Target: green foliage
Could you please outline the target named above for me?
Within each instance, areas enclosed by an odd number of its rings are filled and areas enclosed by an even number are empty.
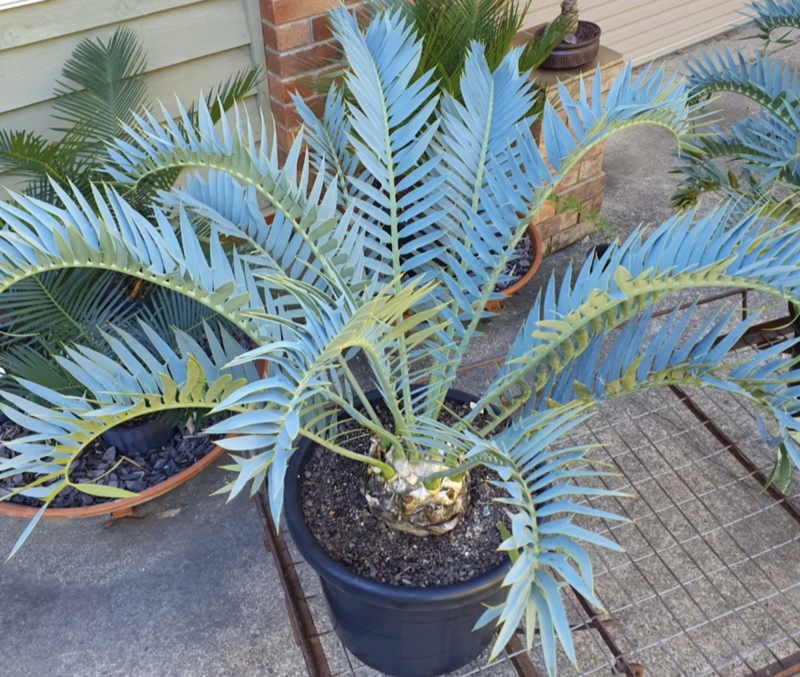
[[[584,205],[574,198],[561,196],[555,194],[549,199],[555,203],[556,214],[560,214],[570,212],[578,214],[581,221],[590,221],[594,222],[597,231],[607,242],[611,242],[617,237],[618,229],[616,225],[611,222],[609,218],[601,214],[601,209],[587,209]]]
[[[533,0],[433,0],[373,0],[373,11],[397,11],[424,39],[416,77],[432,72],[441,89],[460,99],[460,84],[471,43],[476,41],[485,47],[485,57],[491,71],[495,70],[512,47],[513,40],[520,30]],[[542,34],[525,44],[520,55],[520,68],[524,71],[537,69],[568,32],[560,19],[548,25]]]
[[[63,206],[57,187],[71,192],[74,188],[95,211],[102,209],[91,184],[109,181],[103,167],[110,161],[106,143],[115,138],[132,142],[128,133],[136,112],[144,107],[146,91],[146,59],[134,31],[120,26],[106,42],[90,38],[80,41],[64,64],[53,105],[57,141],[49,141],[28,131],[0,131],[0,170],[28,179],[24,193],[51,205]],[[203,320],[211,321],[212,315],[192,300],[145,288],[145,300],[137,299],[119,271],[53,270],[21,281],[8,291],[4,300],[0,341],[0,365],[5,371],[62,392],[78,394],[82,387],[51,361],[51,356],[63,354],[63,344],[76,339],[95,350],[107,350],[98,332],[109,323],[137,333],[136,314],[152,318],[157,311],[162,336],[171,340],[173,326],[197,335]],[[256,68],[237,73],[209,92],[205,104],[215,122],[264,77]],[[158,190],[171,190],[181,170],[168,168],[126,193],[128,204],[147,214]],[[198,124],[195,104],[190,107],[188,118],[192,125]],[[16,383],[4,378],[4,386],[14,392],[20,391]]]

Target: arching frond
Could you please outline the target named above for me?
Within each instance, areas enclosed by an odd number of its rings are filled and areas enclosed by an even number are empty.
[[[404,317],[408,310],[431,292],[431,286],[406,285],[396,294],[390,287],[364,300],[349,296],[344,289],[337,297],[330,298],[299,282],[286,278],[273,281],[290,291],[304,311],[305,323],[291,323],[276,317],[268,318],[287,327],[284,340],[266,343],[242,356],[236,364],[267,358],[271,367],[266,378],[248,384],[221,402],[219,410],[256,404],[257,411],[236,415],[210,429],[210,433],[235,433],[237,437],[219,442],[221,446],[234,451],[258,449],[263,451],[251,457],[234,457],[238,478],[227,488],[233,498],[252,480],[252,493],[258,490],[267,472],[270,504],[277,521],[281,513],[286,466],[300,431],[340,454],[346,451],[331,443],[319,429],[330,418],[324,406],[332,400],[349,415],[372,428],[379,424],[358,411],[366,403],[362,393],[351,391],[353,380],[345,377],[350,373],[341,360],[350,349],[357,348],[363,351],[375,380],[394,418],[396,437],[401,436],[408,425],[400,410],[393,352],[401,337],[406,337],[408,353],[412,353],[437,326],[427,324],[433,313],[422,313]],[[384,472],[393,472],[385,464],[377,463]],[[390,436],[385,431],[375,431],[384,436]]]
[[[102,198],[95,188],[96,202],[102,207],[97,217],[78,191],[70,195],[53,184],[66,208],[62,209],[16,194],[14,203],[0,203],[0,219],[7,225],[0,233],[0,294],[20,283],[45,272],[75,268],[89,268],[116,272],[192,296],[197,301],[230,321],[254,338],[266,329],[244,314],[246,310],[268,308],[278,313],[291,313],[271,297],[255,279],[254,270],[258,268],[236,253],[228,257],[219,242],[218,230],[214,234],[207,254],[201,245],[184,212],[179,215],[178,234],[160,211],[155,211],[156,226],[133,210],[111,189]]]
[[[143,327],[149,339],[145,344],[121,329],[104,335],[114,359],[80,345],[67,349],[67,356],[58,359],[58,364],[82,386],[87,395],[75,397],[20,379],[20,385],[44,405],[8,392],[2,392],[6,402],[0,408],[13,421],[29,432],[26,436],[3,443],[16,454],[10,459],[0,459],[0,478],[27,473],[37,479],[4,495],[0,500],[8,500],[17,494],[42,500],[45,509],[64,488],[70,487],[90,495],[123,499],[132,493],[105,485],[73,483],[69,476],[70,465],[93,440],[107,430],[138,417],[171,409],[212,409],[245,383],[257,380],[258,375],[252,363],[234,366],[228,364],[244,351],[232,337],[222,332],[218,337],[209,328],[206,335],[210,348],[210,356],[188,335],[177,333],[178,350],[173,350],[148,327]],[[16,544],[9,557],[15,553],[30,533],[30,526]]]
[[[682,209],[694,205],[702,193],[718,190],[724,193],[758,198],[773,192],[777,183],[787,183],[795,189],[800,183],[798,172],[798,140],[800,136],[800,87],[796,70],[767,53],[757,53],[750,59],[737,49],[735,54],[724,48],[692,57],[686,62],[692,94],[700,100],[718,93],[732,93],[749,98],[759,106],[758,112],[723,129],[712,122],[700,128],[696,143],[689,147],[676,171],[686,177],[673,197],[672,204]],[[800,25],[800,4],[795,0],[764,0],[748,4],[761,37],[769,42],[773,31],[779,27],[793,28]],[[728,172],[728,181],[721,181],[714,161],[723,156],[738,164]],[[744,176],[743,181],[738,180],[739,166]]]
[[[748,7],[752,12],[751,18],[760,32],[759,37],[764,40],[771,41],[773,31],[779,28],[800,28],[800,3],[796,0],[759,0],[761,1],[748,3]],[[784,42],[782,38],[776,42]]]
[[[533,393],[550,382],[609,332],[679,289],[728,286],[756,289],[788,298],[795,298],[800,290],[800,276],[797,272],[800,255],[800,242],[796,235],[797,227],[777,228],[770,216],[759,211],[742,216],[733,226],[729,222],[734,205],[725,205],[702,218],[695,213],[671,218],[646,239],[636,231],[620,247],[611,247],[595,266],[587,260],[573,284],[569,270],[559,289],[552,278],[544,295],[539,297],[508,354],[506,362],[482,399],[481,406],[503,399],[513,399],[520,392]]]

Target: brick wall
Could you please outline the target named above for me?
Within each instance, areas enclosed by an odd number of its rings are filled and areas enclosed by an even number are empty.
[[[278,144],[284,155],[300,127],[300,121],[291,98],[291,93],[298,92],[316,113],[321,114],[325,96],[313,86],[323,75],[336,69],[336,60],[342,57],[337,42],[333,40],[326,13],[340,4],[340,0],[260,0],[270,94]],[[587,212],[600,209],[606,180],[602,167],[604,146],[598,146],[583,159],[580,165],[561,182],[557,194],[578,200]],[[578,241],[596,229],[592,221],[580,221],[577,213],[555,214],[555,205],[549,202],[536,218],[535,224],[542,238],[545,255]],[[621,55],[602,47],[599,62],[603,67],[603,91],[605,95],[623,63]],[[569,73],[539,72],[536,79],[550,85],[559,80],[573,93],[577,88],[577,78]],[[590,92],[595,63],[587,67],[587,88]],[[363,0],[345,0],[346,4],[357,8]],[[530,39],[529,32],[523,31],[517,38],[522,41]],[[557,88],[552,85],[549,91],[553,96]]]
[[[599,210],[602,204],[605,185],[605,174],[602,169],[605,144],[601,143],[594,147],[582,160],[559,184],[556,193],[560,196],[577,200],[585,213]],[[538,214],[534,222],[542,239],[543,255],[559,250],[582,239],[596,230],[594,222],[580,219],[579,214],[570,211],[556,214],[555,203],[549,202]],[[602,49],[599,59],[602,67],[602,91],[605,98],[615,78],[623,67],[622,55],[607,49]],[[538,71],[535,75],[539,81],[548,85],[548,93],[551,101],[555,101],[557,89],[554,85],[558,79],[574,98],[579,88],[579,79],[575,74]],[[592,92],[594,72],[594,65],[585,69],[586,91]],[[540,152],[546,157],[544,145],[540,141]],[[561,111],[560,118],[566,122],[566,115]]]
[[[321,112],[324,105],[324,95],[313,87],[322,75],[336,69],[335,61],[341,57],[341,52],[332,36],[326,12],[340,5],[340,0],[260,0],[261,13],[270,93],[278,143],[285,154],[300,126],[300,121],[291,98],[291,93],[298,92],[314,111]],[[346,0],[346,5],[358,6],[362,0]]]

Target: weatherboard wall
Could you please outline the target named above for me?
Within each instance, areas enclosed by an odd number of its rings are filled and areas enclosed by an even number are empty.
[[[196,99],[201,89],[206,92],[240,70],[265,63],[258,0],[41,0],[30,4],[0,10],[0,128],[30,130],[50,137],[52,93],[64,62],[79,41],[88,37],[107,39],[120,23],[134,30],[143,46],[148,65],[148,97],[151,104],[163,102],[172,116],[177,112],[175,97],[188,104]],[[245,101],[251,118],[257,115],[259,105],[270,106],[266,82]],[[0,185],[13,183],[6,177],[0,176]]]
[[[740,12],[745,11],[745,3],[741,0],[579,0],[581,18],[598,23],[603,30],[602,43],[639,63],[670,53],[723,32],[745,20]],[[533,27],[551,21],[560,12],[560,0],[535,0],[526,21],[526,27]]]

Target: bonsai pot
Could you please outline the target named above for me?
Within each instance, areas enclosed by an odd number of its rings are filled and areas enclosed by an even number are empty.
[[[511,296],[524,287],[532,278],[537,271],[541,263],[543,255],[543,247],[541,237],[538,230],[532,222],[528,224],[527,231],[530,238],[533,255],[530,268],[517,282],[500,292],[506,296]],[[500,312],[502,305],[502,301],[496,300],[489,300],[486,305],[486,309],[490,312]]]
[[[153,419],[131,426],[119,426],[112,428],[101,434],[101,438],[108,446],[114,446],[122,455],[143,455],[154,449],[165,446],[174,436],[179,431],[174,425],[165,423],[157,419]]]
[[[585,21],[579,21],[579,26],[577,34],[578,42],[574,44],[563,42],[558,45],[541,65],[540,68],[547,70],[570,70],[580,68],[590,63],[598,57],[600,45],[601,29],[596,23]],[[543,28],[538,32],[543,32]]]
[[[302,438],[290,460],[285,484],[284,511],[287,526],[296,546],[308,564],[317,572],[335,632],[347,649],[369,667],[395,677],[433,677],[459,669],[480,655],[491,643],[496,629],[492,623],[476,631],[472,630],[486,607],[502,603],[506,593],[500,586],[508,570],[508,563],[468,581],[448,586],[424,588],[394,586],[374,581],[356,574],[329,557],[317,543],[304,522],[300,486],[303,470],[317,444]],[[448,399],[462,403],[476,401],[473,397],[457,391],[449,391]],[[369,393],[368,400],[374,403],[381,401],[379,393]]]

